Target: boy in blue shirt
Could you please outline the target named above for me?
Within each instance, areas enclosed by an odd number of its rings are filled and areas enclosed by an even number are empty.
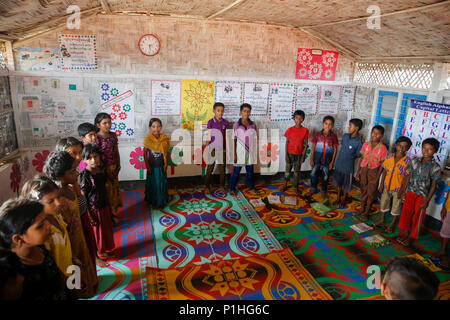
[[[344,134],[342,138],[341,146],[336,163],[332,184],[338,188],[337,198],[334,204],[340,206],[345,206],[347,195],[351,190],[352,186],[352,178],[354,171],[354,163],[356,158],[360,156],[360,151],[362,147],[362,142],[359,133],[363,124],[362,120],[354,118],[349,121],[348,133]]]

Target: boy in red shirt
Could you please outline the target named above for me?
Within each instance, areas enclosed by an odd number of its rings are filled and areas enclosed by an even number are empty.
[[[290,174],[291,168],[293,168],[294,174],[294,186],[298,195],[299,193],[298,186],[299,176],[301,165],[305,159],[305,155],[310,134],[307,128],[302,126],[302,121],[303,123],[305,117],[305,113],[301,110],[296,110],[293,115],[293,119],[295,123],[295,126],[289,128],[284,135],[287,139],[286,144],[286,157],[285,155],[286,162],[285,181],[284,185],[279,189],[284,192],[287,188],[288,181],[290,180]]]

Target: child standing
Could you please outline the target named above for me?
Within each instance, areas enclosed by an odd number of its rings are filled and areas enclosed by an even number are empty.
[[[119,224],[120,220],[118,210],[123,207],[123,202],[120,194],[118,177],[120,169],[120,156],[118,148],[118,139],[116,134],[110,131],[111,129],[112,123],[110,115],[106,113],[98,113],[95,118],[95,125],[99,128],[96,144],[102,154],[102,160],[107,178],[106,186],[108,194],[108,198],[112,213],[114,222]]]
[[[237,153],[244,155],[244,163],[247,163],[245,160],[249,154],[249,163],[252,163],[252,157],[256,149],[254,142],[257,135],[257,128],[255,123],[250,118],[251,110],[252,108],[250,104],[245,103],[240,106],[240,111],[241,117],[233,126],[234,152],[234,164],[230,182],[230,195],[236,195],[236,187],[240,172],[242,168],[242,165],[237,164]],[[254,164],[245,164],[247,181],[251,192],[256,193],[255,185],[253,180],[254,168]]]
[[[374,226],[384,223],[385,213],[390,211],[393,218],[386,230],[387,233],[392,233],[394,230],[396,218],[401,215],[403,195],[406,190],[405,178],[410,174],[410,170],[409,166],[412,160],[406,155],[412,144],[411,140],[404,136],[400,136],[395,143],[396,152],[388,156],[382,165],[383,173],[379,190],[382,195],[380,208],[381,214],[380,220],[375,222]],[[392,201],[392,208],[391,205],[391,199]]]
[[[411,163],[411,173],[407,179],[407,191],[399,223],[400,234],[396,241],[405,246],[409,246],[413,241],[419,237],[421,228],[424,222],[428,205],[436,189],[437,182],[439,179],[441,170],[439,164],[434,160],[433,155],[439,150],[440,142],[434,138],[427,138],[422,143],[422,157],[413,159]]]
[[[348,133],[344,134],[342,138],[340,150],[336,161],[335,170],[333,174],[333,179],[332,184],[338,188],[337,197],[336,201],[333,203],[339,206],[345,206],[348,193],[351,191],[352,185],[352,179],[354,171],[354,163],[356,158],[360,156],[360,152],[362,147],[362,142],[358,132],[362,129],[363,122],[359,119],[354,118],[349,121]]]
[[[97,135],[98,127],[90,123],[83,123],[78,126],[77,130],[80,137],[82,141],[83,146],[89,144],[95,144],[97,137]],[[86,164],[82,159],[80,162],[80,171],[84,170],[86,166]]]
[[[293,168],[294,174],[294,187],[298,195],[299,193],[298,185],[299,179],[299,175],[301,170],[301,166],[304,161],[310,135],[309,130],[305,127],[302,124],[305,118],[305,113],[301,110],[296,110],[293,115],[293,119],[295,123],[295,126],[289,128],[284,135],[286,138],[286,153],[285,158],[286,162],[285,179],[285,183],[280,189],[283,193],[287,188],[288,182],[290,178],[290,174],[291,168]]]
[[[307,195],[310,196],[318,192],[317,186],[318,184],[320,171],[322,173],[323,177],[322,188],[326,198],[327,186],[328,188],[329,171],[333,168],[337,152],[338,141],[337,136],[332,130],[333,129],[335,120],[332,116],[324,116],[322,125],[323,129],[315,134],[312,143],[312,148],[310,160],[310,164],[312,169],[311,174],[311,192]]]
[[[20,260],[22,265],[21,272],[24,277],[21,300],[67,300],[73,298],[72,294],[68,289],[53,259],[43,245],[51,236],[51,228],[44,211],[44,207],[40,202],[26,199],[10,199],[3,204],[0,209],[0,246],[13,252],[17,255]]]
[[[168,136],[161,133],[162,127],[162,123],[160,119],[156,118],[152,118],[149,122],[149,128],[151,132],[144,140],[144,159],[147,170],[147,176],[145,186],[145,200],[149,203],[158,208],[163,208],[168,203],[169,197],[168,193],[167,172],[169,153],[170,141]]]
[[[102,260],[113,256],[114,244],[113,227],[111,217],[111,210],[109,206],[106,189],[106,176],[100,160],[101,155],[99,149],[91,144],[89,144],[84,147],[82,155],[87,167],[80,173],[81,181],[80,186],[83,194],[87,197],[88,203],[88,212],[90,223],[90,227],[95,237],[96,245],[96,264],[102,267],[108,266],[108,264]]]
[[[222,118],[224,113],[224,103],[216,102],[213,107],[214,117],[208,121],[207,125],[207,129],[209,129],[208,139],[205,146],[211,148],[211,157],[219,156],[219,160],[217,166],[219,171],[220,177],[220,185],[223,189],[225,185],[225,148],[226,144],[225,135],[226,131],[229,127],[229,122],[225,119]],[[205,182],[206,192],[211,193],[210,179],[215,166],[215,162],[208,164],[206,174]]]
[[[442,246],[441,251],[433,255],[433,258],[438,259],[440,258],[442,260],[438,264],[447,270],[449,268],[450,258],[446,252],[447,246],[450,236],[450,195],[450,191],[448,191],[446,197],[446,201],[445,201],[441,211],[441,216],[442,226],[440,231],[440,235],[442,239]]]
[[[82,289],[78,294],[80,298],[91,298],[96,292],[98,282],[95,264],[95,258],[93,258],[87,244],[82,225],[77,197],[75,191],[70,187],[77,183],[78,176],[77,165],[73,158],[66,152],[63,151],[50,154],[44,166],[43,172],[48,177],[61,186],[61,195],[69,200],[70,206],[62,210],[61,214],[66,222],[72,249],[72,254],[74,258],[79,260],[77,264],[81,266],[81,273]]]
[[[367,221],[372,204],[375,199],[377,190],[382,169],[381,165],[387,156],[387,149],[381,141],[384,134],[384,127],[377,125],[372,128],[370,141],[364,143],[361,150],[362,158],[356,177],[356,181],[360,181],[361,187],[361,197],[360,195],[361,208],[355,215],[361,215],[361,221]]]
[[[44,176],[37,175],[33,179],[26,182],[23,187],[21,193],[22,198],[39,201],[44,205],[44,210],[51,225],[51,237],[45,244],[46,249],[47,249],[61,272],[68,278],[72,273],[67,271],[69,266],[73,265],[71,245],[69,235],[67,231],[67,226],[60,212],[66,204],[66,200],[61,196],[59,187],[50,179]]]

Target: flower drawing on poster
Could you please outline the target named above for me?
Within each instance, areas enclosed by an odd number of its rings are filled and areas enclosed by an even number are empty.
[[[296,70],[296,79],[315,80],[326,80],[331,81],[335,80],[336,69],[338,61],[338,57],[339,53],[336,51],[332,51],[319,49],[299,48],[298,50]]]
[[[174,147],[172,145],[169,149],[169,154],[170,154],[168,166],[169,165],[171,169],[171,175],[174,175],[175,173],[175,167],[182,163],[183,157],[183,150],[177,147]]]
[[[276,144],[269,143],[263,145],[260,152],[260,157],[261,163],[270,165],[273,162],[277,161],[278,157],[280,153],[279,146]]]
[[[214,81],[186,80],[182,80],[182,111],[181,128],[187,130],[194,131],[194,122],[201,121],[203,125],[207,124],[208,120],[212,118],[213,112],[211,107],[214,103],[214,94],[215,90]]]
[[[50,153],[50,151],[49,150],[45,150],[41,152],[38,152],[34,155],[34,159],[32,160],[32,164],[36,171],[40,173],[43,171],[43,167]]]
[[[306,67],[311,64],[312,56],[310,51],[307,50],[309,49],[301,49],[303,50],[299,50],[297,59],[299,64],[300,64],[305,67]]]
[[[21,173],[20,166],[16,163],[12,165],[12,170],[10,174],[10,181],[11,181],[10,185],[11,189],[13,192],[17,192],[19,189],[20,184],[21,180]]]
[[[130,153],[130,164],[134,166],[135,169],[139,170],[139,176],[141,180],[144,179],[144,171],[146,168],[144,158],[144,149],[141,147],[139,147]]]

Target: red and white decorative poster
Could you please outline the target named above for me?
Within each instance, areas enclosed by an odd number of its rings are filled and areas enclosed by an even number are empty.
[[[311,80],[323,80],[334,81],[338,59],[339,52],[326,50],[317,49],[299,48],[298,50],[296,72],[296,79]]]

